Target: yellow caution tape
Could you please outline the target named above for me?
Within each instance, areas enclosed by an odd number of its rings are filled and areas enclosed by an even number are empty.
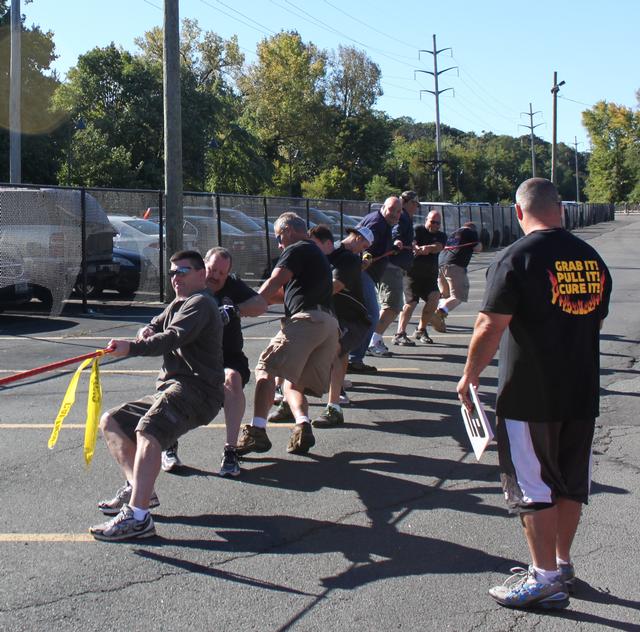
[[[84,459],[87,466],[89,466],[95,452],[102,401],[102,391],[100,383],[99,364],[99,356],[83,361],[73,375],[66,392],[54,423],[53,429],[48,441],[48,448],[52,449],[56,444],[62,424],[75,402],[75,398],[78,382],[83,370],[92,363],[87,404],[87,416],[85,424],[84,449]]]

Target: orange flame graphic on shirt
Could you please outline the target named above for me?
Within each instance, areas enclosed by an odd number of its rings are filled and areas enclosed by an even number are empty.
[[[557,304],[566,313],[574,315],[585,315],[594,311],[600,304],[602,300],[604,292],[605,276],[604,272],[600,270],[599,285],[599,292],[595,294],[590,294],[588,299],[581,298],[577,299],[570,294],[561,294],[557,277],[549,270],[547,270],[551,282],[552,298],[552,304]]]

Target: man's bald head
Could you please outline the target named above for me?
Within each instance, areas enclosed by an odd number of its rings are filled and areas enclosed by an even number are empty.
[[[537,217],[541,215],[545,215],[551,212],[557,213],[561,201],[556,186],[549,180],[542,178],[532,178],[523,182],[518,188],[516,192],[516,203],[519,204],[523,211]]]

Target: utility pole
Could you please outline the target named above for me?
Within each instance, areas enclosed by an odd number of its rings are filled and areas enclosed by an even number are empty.
[[[179,42],[179,0],[164,0],[163,67],[164,127],[164,164],[166,217],[166,250],[164,254],[164,263],[168,271],[170,266],[169,257],[175,252],[182,249],[183,241],[183,190],[181,100]],[[166,296],[173,296],[173,291],[168,274],[166,278]]]
[[[553,97],[553,112],[552,135],[552,145],[551,168],[551,181],[556,185],[556,168],[557,158],[556,154],[557,142],[557,95],[561,86],[565,84],[565,81],[557,82],[557,72],[554,70],[553,86],[551,90]]]
[[[533,122],[533,116],[540,113],[540,111],[532,112],[532,104],[530,103],[529,113],[523,112],[520,114],[528,115],[530,118],[530,125],[519,125],[530,129],[531,158],[532,162],[532,177],[535,178],[536,176],[535,147],[534,149],[534,129],[537,127],[542,125],[542,123],[534,125]]]
[[[434,95],[435,99],[436,121],[436,161],[438,192],[440,201],[444,201],[444,183],[442,167],[440,128],[439,99],[440,94],[448,90],[453,90],[453,88],[447,88],[439,91],[438,82],[439,75],[450,70],[457,68],[457,66],[453,66],[443,70],[438,71],[437,58],[438,54],[447,50],[453,50],[450,48],[445,48],[438,50],[436,43],[436,35],[433,33],[433,50],[419,50],[419,60],[422,52],[432,54],[433,58],[434,68],[434,72],[423,70],[414,70],[414,77],[419,72],[432,75],[434,78],[434,90],[420,90],[420,98],[422,98],[422,93],[427,92]]]
[[[10,113],[9,122],[10,160],[10,183],[22,183],[21,166],[21,19],[20,0],[11,0],[10,30],[10,101],[9,105]]]
[[[579,178],[578,155],[578,148],[577,150],[578,144],[577,137],[574,136],[575,161],[575,169],[576,191],[576,202],[578,203],[580,202],[579,185]]]

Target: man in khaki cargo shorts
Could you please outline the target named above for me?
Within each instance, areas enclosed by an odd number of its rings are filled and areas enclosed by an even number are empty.
[[[274,399],[276,377],[284,378],[284,396],[290,407],[296,423],[289,440],[287,451],[291,453],[306,453],[315,443],[308,414],[308,406],[305,393],[321,396],[328,391],[331,367],[338,351],[338,324],[332,309],[333,282],[329,262],[317,245],[308,238],[306,223],[296,213],[284,213],[276,220],[275,231],[282,253],[269,279],[263,284],[258,293],[269,303],[284,301],[285,313],[280,330],[262,353],[255,368],[256,384],[254,399],[254,415],[251,423],[243,426],[242,435],[238,443],[238,453],[265,452],[272,448],[266,432],[267,416]]]

